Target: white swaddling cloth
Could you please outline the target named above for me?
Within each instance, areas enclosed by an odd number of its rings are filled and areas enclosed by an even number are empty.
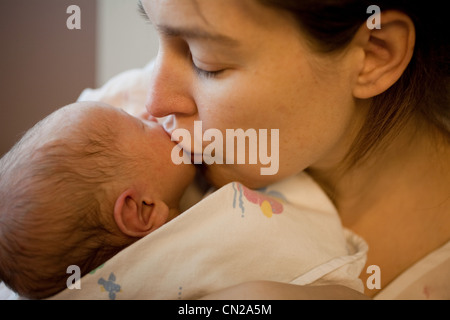
[[[367,246],[362,239],[342,228],[339,218],[333,206],[320,189],[306,174],[301,174],[272,186],[261,192],[251,191],[235,181],[214,192],[182,214],[159,229],[122,251],[103,265],[81,279],[81,289],[65,290],[50,299],[193,299],[236,284],[253,280],[268,280],[298,284],[341,284],[362,291],[362,283],[358,277],[365,263]]]

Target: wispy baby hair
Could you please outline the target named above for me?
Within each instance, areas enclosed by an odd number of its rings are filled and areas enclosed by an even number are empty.
[[[108,217],[112,217],[113,203],[107,200],[111,183],[118,179],[118,172],[126,172],[125,168],[130,161],[121,150],[117,141],[118,135],[115,129],[114,117],[110,117],[104,108],[82,105],[63,108],[40,122],[26,133],[23,137],[0,161],[0,279],[21,295],[30,298],[43,298],[51,296],[65,288],[68,275],[66,271],[69,265],[79,265],[83,274],[92,270],[129,244],[131,239],[119,238],[115,232],[115,226]],[[69,127],[63,126],[64,119],[72,119],[78,117]],[[110,211],[110,215],[100,213]]]

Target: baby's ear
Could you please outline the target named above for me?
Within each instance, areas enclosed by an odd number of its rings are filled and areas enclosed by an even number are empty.
[[[131,188],[123,192],[116,201],[114,209],[114,219],[119,229],[128,236],[141,238],[160,227],[168,221],[169,213],[169,207],[162,201],[142,196],[135,189]]]

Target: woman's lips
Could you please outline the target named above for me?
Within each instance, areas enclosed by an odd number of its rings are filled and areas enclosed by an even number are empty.
[[[182,149],[184,153],[186,158],[190,160],[192,164],[202,164],[203,160],[203,148],[200,143],[200,145],[196,147],[198,148],[193,147],[190,143],[187,143],[183,138],[178,138],[179,136],[177,135],[173,136],[173,131],[165,131],[170,137],[172,141],[176,144],[178,148]],[[200,152],[197,151],[200,150]]]
[[[213,148],[215,156],[213,156],[206,151],[206,155],[204,152],[211,142],[211,140],[203,141],[203,132],[202,127],[198,128],[195,126],[190,130],[187,128],[179,128],[178,125],[177,120],[173,115],[169,115],[162,121],[162,125],[166,133],[170,136],[172,141],[176,143],[179,148],[183,150],[184,156],[188,158],[194,164],[201,164],[204,162],[210,163],[214,160],[223,158],[224,152],[222,149],[222,144],[216,148]]]

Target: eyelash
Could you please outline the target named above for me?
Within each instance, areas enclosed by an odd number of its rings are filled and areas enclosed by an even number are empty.
[[[224,69],[215,71],[210,71],[204,70],[200,68],[195,64],[191,53],[189,51],[189,57],[191,61],[191,64],[194,70],[198,76],[206,79],[210,79],[214,78],[220,74],[224,71],[226,71]]]
[[[194,62],[192,62],[192,66],[194,70],[197,74],[198,76],[203,77],[207,79],[214,78],[223,72],[224,70],[211,71],[207,71],[197,67]]]

